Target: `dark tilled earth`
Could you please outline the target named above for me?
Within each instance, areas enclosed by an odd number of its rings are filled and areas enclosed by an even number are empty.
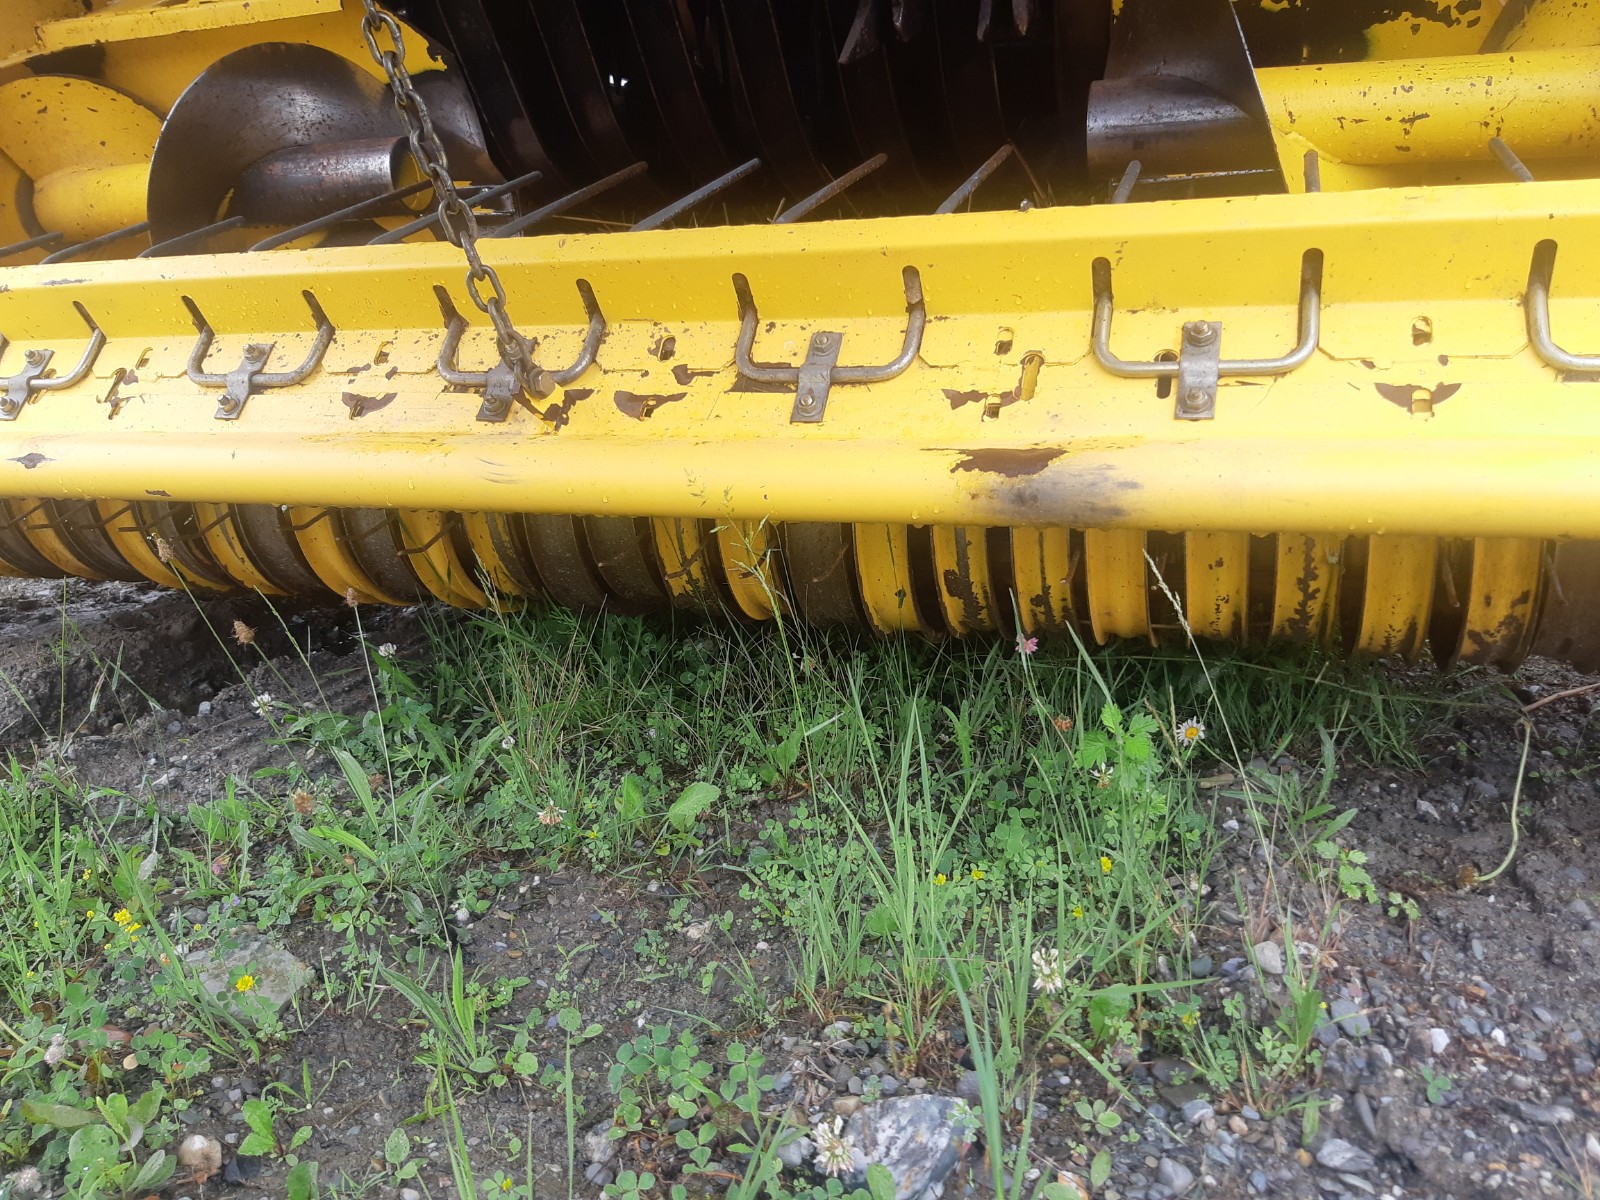
[[[1200,896],[1205,922],[1189,963],[1165,967],[1193,984],[1209,1022],[1234,995],[1259,1017],[1287,1001],[1287,991],[1262,944],[1293,942],[1331,1009],[1320,1037],[1317,1119],[1307,1122],[1301,1092],[1205,1094],[1180,1062],[1152,1057],[1124,1063],[1124,1082],[1141,1105],[1112,1136],[1092,1136],[1072,1110],[1079,1099],[1117,1099],[1098,1075],[1065,1056],[1041,1063],[1033,1148],[1042,1179],[1086,1174],[1084,1151],[1113,1151],[1106,1198],[1157,1200],[1178,1195],[1444,1197],[1594,1195],[1600,1170],[1596,1061],[1600,1056],[1600,868],[1590,847],[1600,830],[1600,690],[1556,699],[1526,714],[1534,729],[1520,797],[1520,844],[1508,870],[1482,883],[1512,843],[1510,811],[1524,739],[1520,706],[1596,682],[1537,661],[1509,680],[1501,707],[1464,706],[1450,728],[1426,739],[1421,770],[1343,764],[1328,802],[1358,812],[1339,840],[1362,850],[1384,904],[1340,903],[1329,873],[1306,868],[1305,836],[1257,805],[1264,836],[1227,772],[1211,780],[1226,841]],[[582,1135],[611,1110],[604,1077],[618,1044],[651,1024],[705,1017],[711,1054],[723,1036],[759,1039],[798,1116],[853,1111],[863,1093],[971,1093],[975,1082],[954,1028],[946,1061],[901,1079],[881,1047],[841,1026],[820,1028],[802,1005],[778,1011],[793,947],[781,932],[754,924],[732,878],[711,870],[673,882],[597,878],[571,866],[552,873],[513,863],[517,878],[459,930],[467,964],[484,975],[529,978],[495,1021],[514,1025],[534,1006],[574,1005],[603,1032],[572,1050],[575,1090],[586,1112],[574,1144],[560,1096],[520,1084],[459,1099],[460,1125],[480,1180],[503,1168],[520,1181],[530,1160],[544,1190],[566,1190],[570,1145],[580,1195],[625,1167],[650,1165],[640,1145],[591,1168]],[[288,762],[289,751],[271,743],[251,700],[263,692],[356,713],[370,702],[358,635],[423,652],[415,613],[336,611],[276,616],[257,603],[209,602],[117,584],[62,586],[0,580],[0,743],[29,754],[35,745],[69,763],[83,785],[173,810],[220,796],[225,778]],[[405,1124],[420,1171],[404,1182],[385,1174],[385,1139],[426,1108],[431,1071],[414,1064],[420,1037],[409,1006],[381,986],[332,1003],[315,982],[299,1008],[299,1031],[252,1070],[221,1070],[206,1082],[184,1122],[223,1141],[230,1161],[244,1130],[239,1104],[279,1078],[300,1086],[304,1064],[320,1092],[291,1123],[315,1130],[301,1153],[321,1163],[323,1180],[377,1181],[377,1195],[455,1196],[441,1120]],[[237,1159],[222,1183],[172,1188],[172,1195],[282,1196],[281,1167]],[[340,970],[336,940],[325,927],[295,922],[282,940],[319,975]],[[270,663],[236,657],[228,632],[237,618],[256,628]],[[565,1037],[551,1022],[532,1047],[543,1061],[564,1061]],[[1310,767],[1282,761],[1260,769],[1311,777]],[[746,963],[749,977],[714,967],[716,962]]]

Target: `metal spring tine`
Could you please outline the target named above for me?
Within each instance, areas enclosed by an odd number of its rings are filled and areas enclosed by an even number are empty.
[[[563,386],[576,380],[594,363],[600,344],[606,330],[606,323],[592,288],[587,280],[579,279],[576,285],[589,318],[589,322],[580,354],[573,364],[563,370],[551,372],[551,377],[556,386]]]
[[[240,228],[248,222],[244,216],[233,216],[153,245],[135,256],[141,259],[173,255],[212,236]]]
[[[649,166],[643,162],[637,162],[625,168],[517,218],[496,229],[486,232],[483,236],[487,238],[513,237],[532,225],[584,202],[620,184],[645,173]]]
[[[147,220],[118,229],[85,241],[64,247],[48,255],[39,261],[41,266],[77,258],[124,239],[148,233],[151,225]]]
[[[424,180],[402,188],[392,190],[317,218],[263,240],[248,248],[250,252],[271,250],[296,240],[306,235],[345,221],[356,219],[378,212],[393,203],[432,188],[432,181]]]
[[[397,554],[403,557],[410,557],[424,554],[434,546],[448,537],[450,533],[449,523],[443,522],[438,532],[427,540],[415,546],[396,546]]]
[[[64,235],[59,232],[49,232],[29,239],[0,248],[0,259],[52,244],[63,239]]]
[[[486,204],[543,178],[542,171],[535,170],[501,184],[486,188],[460,189],[462,198],[475,206]],[[436,207],[432,212],[407,224],[380,234],[369,241],[368,245],[392,244],[438,224],[440,213]]]
[[[1128,202],[1132,191],[1138,180],[1142,166],[1140,160],[1131,160],[1113,192],[1111,199],[1111,203],[1119,204]]]
[[[1488,146],[1493,155],[1514,178],[1521,182],[1534,182],[1534,177],[1522,161],[1500,137],[1496,136],[1489,139]]]
[[[292,532],[301,532],[308,529],[331,516],[334,510],[330,507],[324,506],[316,510],[316,514],[303,523],[297,524],[285,520],[283,527]],[[338,538],[341,542],[345,540],[344,534],[338,533]]]
[[[835,198],[861,179],[885,165],[889,159],[885,153],[879,153],[852,169],[786,210],[773,220],[772,224],[788,224],[797,222],[822,205]]]
[[[1015,153],[1016,149],[1012,143],[1007,142],[969,176],[935,211],[935,215],[947,215],[953,213],[963,204],[967,202],[980,186],[989,179],[1000,166]]]
[[[763,166],[760,158],[752,158],[632,226],[634,232],[659,229],[728,187],[752,174]]]
[[[1537,355],[1548,365],[1563,371],[1581,374],[1600,372],[1600,354],[1578,354],[1566,350],[1554,342],[1549,305],[1557,247],[1555,240],[1545,239],[1537,243],[1532,256],[1524,304],[1528,337]]]
[[[78,363],[70,373],[64,376],[35,379],[31,384],[32,390],[49,391],[70,388],[82,381],[88,374],[106,342],[106,336],[81,302],[73,301],[73,305],[90,331],[90,340]]]
[[[43,501],[36,501],[33,506],[19,513],[9,515],[0,528],[7,531],[14,530],[24,533],[27,527],[26,522],[36,513],[42,510]]]
[[[1305,191],[1309,193],[1317,193],[1321,191],[1320,159],[1318,153],[1314,148],[1306,151],[1303,157],[1303,168]]]

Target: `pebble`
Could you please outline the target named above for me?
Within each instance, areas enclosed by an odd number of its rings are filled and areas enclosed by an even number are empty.
[[[1260,1193],[1264,1193],[1268,1190],[1269,1182],[1267,1175],[1264,1171],[1258,1169],[1251,1172],[1249,1179],[1251,1187]]]
[[[421,1193],[412,1188],[403,1188],[399,1191],[398,1200],[422,1200]]]
[[[243,1098],[243,1092],[241,1088],[232,1088],[226,1094],[229,1101],[236,1104],[241,1102]]]
[[[596,1186],[603,1188],[613,1182],[615,1175],[607,1165],[600,1163],[592,1163],[586,1168],[584,1174],[587,1181]]]
[[[1196,978],[1203,978],[1209,976],[1212,972],[1214,964],[1211,955],[1202,955],[1193,959],[1190,964],[1190,974]]]
[[[1344,1033],[1351,1038],[1364,1038],[1370,1034],[1372,1026],[1369,1018],[1354,1002],[1341,996],[1332,1002],[1329,1009],[1330,1015]]]
[[[1343,1139],[1335,1138],[1325,1143],[1317,1152],[1315,1158],[1319,1164],[1329,1169],[1341,1172],[1363,1173],[1372,1170],[1376,1165],[1373,1155]]]
[[[1449,1045],[1451,1040],[1448,1032],[1440,1028],[1435,1027],[1429,1030],[1429,1041],[1431,1052],[1435,1055],[1442,1054]]]
[[[1284,973],[1283,948],[1273,941],[1264,941],[1253,946],[1256,963],[1264,973],[1281,977]]]
[[[1207,1120],[1213,1120],[1215,1116],[1215,1111],[1213,1107],[1208,1101],[1201,1099],[1194,1099],[1183,1105],[1182,1110],[1182,1116],[1186,1123],[1192,1126]]]
[[[1458,1023],[1463,1033],[1475,1037],[1481,1036],[1481,1029],[1478,1022],[1473,1018],[1469,1016],[1464,1016],[1460,1018]]]
[[[1239,1115],[1234,1115],[1229,1117],[1227,1122],[1228,1128],[1235,1136],[1244,1137],[1249,1131],[1249,1126]]]
[[[1587,1157],[1593,1162],[1600,1165],[1600,1139],[1591,1131],[1585,1138],[1584,1149]]]
[[[963,1073],[956,1085],[955,1092],[957,1097],[971,1101],[981,1098],[981,1086],[979,1077],[976,1071],[969,1071]]]
[[[1168,1194],[1175,1197],[1184,1194],[1193,1184],[1196,1178],[1190,1169],[1174,1159],[1163,1157],[1157,1166],[1157,1180],[1168,1190]]]
[[[1378,1135],[1374,1113],[1369,1099],[1364,1093],[1358,1092],[1355,1095],[1355,1109],[1363,1128],[1371,1138],[1377,1139]]]
[[[1585,1054],[1578,1054],[1573,1058],[1572,1069],[1573,1073],[1581,1078],[1593,1075],[1596,1071],[1596,1064],[1594,1059]]]
[[[1517,1101],[1515,1107],[1524,1118],[1537,1124],[1546,1125],[1562,1125],[1571,1123],[1575,1118],[1574,1109],[1564,1105],[1541,1105],[1523,1101]]]

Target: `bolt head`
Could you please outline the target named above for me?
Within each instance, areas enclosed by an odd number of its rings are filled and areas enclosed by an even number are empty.
[[[1200,346],[1210,344],[1217,336],[1217,329],[1212,323],[1205,321],[1198,321],[1187,324],[1185,331],[1185,339],[1192,345]]]
[[[25,354],[25,359],[29,365],[37,366],[44,361],[44,355],[42,351],[35,349],[30,349]]]
[[[258,362],[262,360],[266,357],[266,347],[256,344],[250,344],[245,351],[245,356],[247,360]]]
[[[833,344],[833,334],[830,332],[818,332],[812,336],[812,345],[818,349],[825,349]]]
[[[1183,402],[1185,409],[1194,410],[1203,408],[1207,400],[1207,395],[1204,389],[1197,387],[1191,387],[1184,393]]]

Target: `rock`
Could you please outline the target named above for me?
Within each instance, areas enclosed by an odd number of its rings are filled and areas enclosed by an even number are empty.
[[[969,1070],[963,1073],[957,1082],[955,1090],[957,1097],[971,1101],[979,1100],[981,1096],[981,1086],[979,1077],[976,1071]]]
[[[1443,1053],[1450,1043],[1450,1035],[1443,1029],[1435,1027],[1429,1030],[1429,1046],[1432,1054],[1438,1055]]]
[[[1573,1109],[1564,1105],[1543,1105],[1522,1101],[1516,1101],[1514,1107],[1524,1118],[1534,1123],[1544,1125],[1563,1125],[1571,1123],[1576,1117]]]
[[[1363,1173],[1373,1170],[1376,1165],[1375,1160],[1371,1154],[1343,1139],[1335,1138],[1325,1143],[1317,1152],[1315,1157],[1318,1164],[1331,1170],[1354,1173]]]
[[[1248,1124],[1239,1116],[1233,1115],[1228,1118],[1227,1125],[1230,1132],[1236,1136],[1242,1137],[1248,1134],[1249,1130]]]
[[[586,1180],[597,1187],[603,1188],[613,1182],[615,1176],[613,1172],[607,1165],[600,1163],[591,1163],[585,1170],[584,1175]]]
[[[1194,1099],[1184,1104],[1181,1111],[1182,1116],[1185,1122],[1190,1125],[1199,1125],[1202,1121],[1215,1119],[1215,1112],[1213,1106],[1205,1099]]]
[[[311,981],[312,973],[307,965],[287,950],[260,935],[241,937],[238,946],[228,950],[209,948],[190,952],[185,961],[196,967],[201,985],[213,996],[223,994],[244,1020],[259,1027],[275,1020],[291,1002]],[[248,991],[238,992],[233,985],[244,974],[254,982]]]
[[[1157,1167],[1157,1181],[1167,1188],[1170,1195],[1174,1197],[1183,1195],[1194,1183],[1195,1177],[1190,1169],[1174,1159],[1163,1157]]]
[[[422,1200],[421,1194],[415,1188],[401,1188],[398,1194],[398,1200]]]
[[[1343,997],[1335,999],[1330,1005],[1329,1012],[1332,1018],[1346,1035],[1352,1038],[1364,1038],[1371,1034],[1371,1022],[1367,1015],[1352,1001]]]
[[[1590,1161],[1600,1165],[1600,1139],[1591,1131],[1585,1136],[1584,1151]]]
[[[777,1150],[777,1156],[787,1169],[798,1170],[816,1154],[816,1147],[811,1138],[802,1135],[781,1142]]]
[[[222,1169],[222,1146],[216,1139],[198,1134],[193,1134],[183,1140],[176,1153],[177,1163],[190,1172],[194,1182],[203,1183]]]
[[[950,1120],[957,1102],[948,1096],[908,1096],[882,1100],[863,1107],[850,1117],[842,1136],[854,1154],[858,1168],[839,1176],[846,1190],[867,1186],[866,1166],[879,1163],[889,1170],[895,1182],[895,1200],[915,1200],[942,1183],[968,1147],[966,1126]]]
[[[1201,955],[1193,959],[1190,964],[1190,974],[1195,978],[1204,978],[1211,975],[1214,964],[1211,955]]]
[[[1369,1099],[1363,1092],[1356,1092],[1355,1097],[1355,1109],[1363,1128],[1369,1136],[1375,1139],[1379,1136],[1375,1116]]]
[[[1264,973],[1275,976],[1282,976],[1284,972],[1283,948],[1275,942],[1264,941],[1255,945],[1253,949],[1255,962]]]
[[[598,1123],[583,1135],[583,1151],[590,1163],[607,1163],[617,1156],[617,1143],[607,1135],[613,1127],[613,1120],[607,1119]]]

